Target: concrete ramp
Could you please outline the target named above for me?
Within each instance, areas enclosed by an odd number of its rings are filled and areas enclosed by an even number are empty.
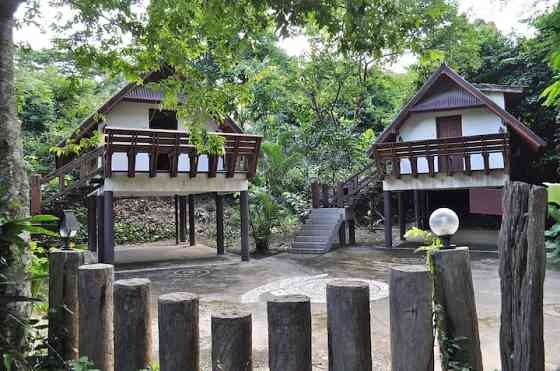
[[[293,253],[308,254],[320,254],[328,252],[335,247],[338,242],[339,236],[339,230],[345,220],[345,208],[316,208],[312,210],[309,218],[296,235],[294,240],[291,245],[289,252]]]

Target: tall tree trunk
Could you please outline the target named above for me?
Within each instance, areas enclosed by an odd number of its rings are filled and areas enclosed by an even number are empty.
[[[24,165],[20,123],[17,118],[16,111],[16,106],[14,66],[15,48],[13,41],[14,14],[18,6],[24,0],[0,0],[0,7],[0,215],[11,219],[27,215],[29,206],[28,183]],[[28,262],[28,247],[19,248],[13,243],[0,242],[0,351],[2,355],[8,354],[16,358],[24,354],[27,346],[25,329],[22,325],[29,316],[31,307],[23,301],[13,302],[15,297],[30,297],[30,283],[26,275],[26,269]],[[0,370],[4,364],[0,356]]]

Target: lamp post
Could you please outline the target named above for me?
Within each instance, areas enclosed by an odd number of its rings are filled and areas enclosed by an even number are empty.
[[[452,210],[448,208],[439,208],[433,212],[430,216],[429,221],[430,228],[432,232],[442,239],[444,249],[449,249],[452,235],[453,235],[457,232],[459,225],[459,218],[456,213]]]
[[[64,242],[63,250],[70,250],[70,239],[75,237],[78,231],[80,224],[77,219],[73,212],[64,210],[59,227],[59,232],[61,237],[63,238]]]

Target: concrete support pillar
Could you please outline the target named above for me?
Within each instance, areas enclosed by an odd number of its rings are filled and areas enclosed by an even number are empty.
[[[179,196],[178,198],[179,214],[179,238],[180,242],[186,242],[187,238],[187,202],[187,196]]]
[[[390,248],[392,247],[392,218],[391,195],[391,191],[384,191],[384,225],[385,243],[385,247]]]
[[[96,216],[97,201],[95,196],[88,196],[87,199],[87,220],[88,242],[88,249],[93,252],[97,252],[97,214]]]
[[[220,193],[215,193],[216,211],[216,236],[217,254],[222,256],[225,252],[224,243],[224,210],[223,195],[219,194]]]
[[[105,191],[104,194],[104,203],[103,212],[104,216],[103,221],[104,226],[103,230],[104,240],[103,246],[102,263],[113,264],[114,262],[114,242],[113,219],[113,191]]]
[[[98,262],[103,262],[104,244],[104,229],[105,225],[104,220],[104,198],[103,194],[96,195],[96,203],[97,225],[97,252]]]
[[[241,257],[242,261],[249,261],[249,240],[248,221],[249,217],[248,192],[246,191],[240,191],[240,208],[241,230]]]
[[[189,242],[190,246],[194,246],[196,244],[195,233],[195,210],[194,195],[188,195],[188,200],[189,222]]]
[[[404,240],[404,236],[406,232],[406,191],[401,191],[399,192],[398,193],[398,208],[399,231],[400,241]]]

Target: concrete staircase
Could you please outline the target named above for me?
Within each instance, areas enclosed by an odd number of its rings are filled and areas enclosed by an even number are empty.
[[[338,243],[340,226],[344,223],[345,217],[345,208],[313,208],[311,212],[310,216],[302,228],[296,235],[289,252],[293,253],[308,254],[319,254],[328,252]]]

